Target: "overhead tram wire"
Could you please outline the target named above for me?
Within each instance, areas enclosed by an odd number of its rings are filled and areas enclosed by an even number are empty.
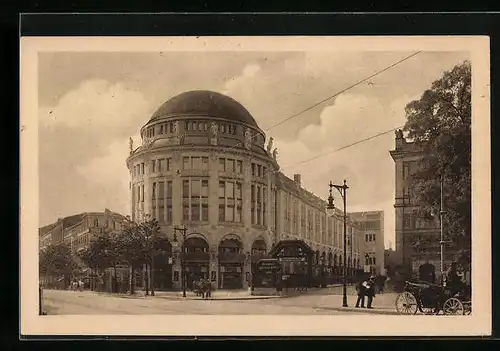
[[[418,51],[414,53],[401,59],[379,71],[376,72],[370,76],[349,86],[342,90],[322,100],[299,112],[294,114],[275,124],[263,132],[267,132],[283,124],[292,119],[297,117],[306,112],[322,104],[327,101],[332,99],[349,90],[371,79],[392,68],[414,57],[423,51]],[[239,140],[235,145],[225,150],[221,150],[220,153],[226,153],[236,149],[244,145]],[[252,140],[260,134],[255,134],[249,139]]]
[[[357,141],[343,146],[333,150],[328,151],[323,153],[304,160],[282,167],[280,167],[280,170],[275,172],[280,172],[281,170],[282,169],[291,168],[291,167],[306,163],[333,153],[343,150],[348,148],[362,143],[376,138],[387,134],[396,130],[399,129],[403,128],[405,126],[400,126],[398,127],[392,128],[388,130]]]

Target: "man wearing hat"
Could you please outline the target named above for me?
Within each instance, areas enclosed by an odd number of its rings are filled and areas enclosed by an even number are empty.
[[[373,299],[375,296],[375,276],[372,275],[368,280],[366,285],[365,288],[365,294],[367,297],[368,298],[367,303],[367,308],[371,309],[372,307],[373,309],[372,304]]]

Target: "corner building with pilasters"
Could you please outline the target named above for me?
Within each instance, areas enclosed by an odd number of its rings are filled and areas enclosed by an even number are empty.
[[[285,214],[289,212],[281,198],[283,178],[276,160],[276,151],[272,149],[272,141],[266,145],[266,136],[249,112],[238,102],[227,96],[212,91],[191,91],[177,95],[161,105],[141,130],[141,145],[135,148],[131,140],[127,166],[130,172],[131,210],[133,220],[139,221],[145,213],[157,219],[161,227],[161,234],[168,237],[172,245],[170,253],[158,255],[155,261],[155,285],[157,289],[181,289],[181,262],[180,247],[184,246],[184,261],[187,287],[191,287],[192,280],[208,276],[218,289],[234,289],[245,288],[254,264],[268,253],[273,245],[283,236],[281,211]],[[187,228],[185,244],[181,232],[174,232],[175,226],[183,226]],[[327,247],[332,241],[326,238],[321,252],[332,252],[333,247]],[[355,256],[359,257],[361,248],[355,248]],[[324,212],[324,207],[317,210]]]

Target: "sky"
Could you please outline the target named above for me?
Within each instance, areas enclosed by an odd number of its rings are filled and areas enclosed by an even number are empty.
[[[289,52],[119,52],[43,52],[38,55],[40,226],[55,222],[57,218],[87,211],[102,211],[106,208],[125,214],[129,213],[129,175],[125,162],[128,152],[128,139],[132,136],[137,146],[139,142],[139,130],[162,103],[181,92],[200,89],[221,92],[237,100],[250,112],[278,149],[278,159],[282,172],[292,178],[295,173],[301,174],[303,187],[323,198],[328,198],[328,182],[341,183],[345,178],[349,186],[347,212],[384,210],[385,247],[394,246],[394,163],[388,151],[394,148],[394,132],[389,133],[338,151],[334,150],[405,124],[405,104],[420,97],[425,90],[446,71],[469,58],[467,52],[422,52],[406,61],[278,126],[279,122],[331,96],[412,54],[412,52],[302,52]],[[336,196],[337,205],[341,205],[340,196]]]

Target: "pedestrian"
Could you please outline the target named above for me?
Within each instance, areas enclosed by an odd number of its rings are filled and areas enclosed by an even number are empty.
[[[360,280],[356,285],[357,297],[358,295],[357,301],[355,307],[358,308],[360,307],[362,308],[366,307],[364,306],[365,298],[365,286],[367,282],[363,280]]]
[[[84,284],[82,280],[80,279],[79,278],[78,285],[79,291],[81,291],[81,293],[84,289]]]
[[[373,276],[371,276],[368,281],[366,286],[366,290],[365,293],[368,299],[367,303],[367,307],[368,309],[372,309],[373,308],[372,305],[373,299],[375,296],[375,277]]]
[[[72,284],[72,289],[73,291],[77,291],[78,289],[78,283],[76,279],[73,279]]]
[[[207,298],[211,298],[212,289],[212,285],[208,278],[206,280],[206,296]]]

